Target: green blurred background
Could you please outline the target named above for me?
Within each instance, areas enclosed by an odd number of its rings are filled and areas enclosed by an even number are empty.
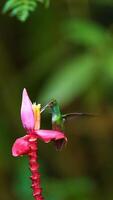
[[[27,88],[31,99],[43,105],[47,103],[51,98],[56,98],[60,105],[63,113],[76,111],[81,112],[99,113],[101,115],[96,118],[77,118],[66,123],[65,130],[68,140],[68,144],[61,152],[57,152],[52,144],[44,144],[41,140],[39,143],[39,155],[40,169],[42,176],[43,193],[46,200],[92,200],[96,199],[101,200],[109,200],[113,199],[113,0],[58,0],[51,1],[50,6],[47,10],[41,4],[25,23],[22,23],[1,13],[0,20],[0,134],[0,200],[32,200],[32,192],[30,186],[28,163],[27,157],[13,158],[11,154],[12,145],[16,138],[25,134],[21,124],[20,116],[21,94],[24,87]],[[46,129],[51,128],[50,113],[46,112],[42,117],[42,127]],[[1,11],[5,2],[1,1]]]

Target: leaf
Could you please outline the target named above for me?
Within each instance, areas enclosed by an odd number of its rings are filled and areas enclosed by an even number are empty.
[[[62,28],[66,38],[69,38],[67,39],[74,41],[72,42],[80,43],[84,45],[96,46],[99,45],[103,44],[107,38],[107,34],[105,32],[104,28],[101,27],[95,24],[94,25],[91,21],[79,20],[72,20],[65,22]]]
[[[34,11],[37,5],[37,1],[35,0],[8,0],[5,5],[3,9],[3,13],[5,13],[9,11],[11,16],[16,16],[19,20],[24,22],[28,17],[29,16],[29,12]]]
[[[23,22],[26,21],[27,17],[28,19],[29,13],[34,11],[37,5],[37,2],[44,3],[47,8],[49,5],[49,0],[37,0],[39,1],[35,0],[7,0],[7,1],[4,6],[3,9],[3,13],[10,12],[11,17],[12,16],[16,16],[19,20]]]
[[[85,55],[77,59],[74,59],[62,66],[61,66],[59,70],[56,69],[55,75],[54,73],[52,77],[51,76],[45,84],[45,86],[42,91],[40,95],[39,97],[38,95],[38,101],[40,98],[40,102],[46,102],[53,98],[54,98],[63,103],[63,104],[67,104],[69,102],[73,100],[73,98],[77,97],[87,90],[90,86],[95,77],[96,70],[95,61],[93,57],[89,55]]]

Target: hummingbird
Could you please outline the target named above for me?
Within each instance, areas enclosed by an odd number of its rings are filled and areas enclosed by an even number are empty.
[[[54,99],[50,101],[47,105],[42,108],[41,112],[43,112],[46,108],[50,108],[51,109],[52,117],[52,129],[55,130],[60,131],[64,131],[64,120],[61,112],[60,107],[56,100]]]
[[[64,114],[63,115],[60,109],[60,107],[56,99],[53,99],[45,105],[41,110],[42,113],[45,109],[49,108],[51,109],[52,117],[52,129],[57,131],[61,131],[64,132],[64,125],[65,121],[69,120],[76,117],[86,117],[84,116],[92,117],[96,116],[96,115],[89,113],[80,113],[76,112]],[[54,145],[56,145],[56,149],[59,150],[61,150],[64,144],[64,141],[56,141],[58,142]]]

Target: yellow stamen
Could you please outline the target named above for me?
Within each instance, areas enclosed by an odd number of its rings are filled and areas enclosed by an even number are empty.
[[[40,104],[36,105],[35,102],[32,106],[33,109],[35,122],[34,129],[40,129],[40,111],[41,105]]]

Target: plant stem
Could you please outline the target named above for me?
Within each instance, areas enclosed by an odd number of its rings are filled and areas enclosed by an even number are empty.
[[[31,177],[32,182],[32,186],[31,186],[33,190],[33,196],[35,200],[44,200],[43,196],[42,195],[42,189],[40,183],[40,179],[39,166],[37,156],[37,140],[36,135],[35,137],[34,135],[30,137],[29,142],[30,152],[28,153],[29,159],[29,163],[31,174],[30,179]]]

